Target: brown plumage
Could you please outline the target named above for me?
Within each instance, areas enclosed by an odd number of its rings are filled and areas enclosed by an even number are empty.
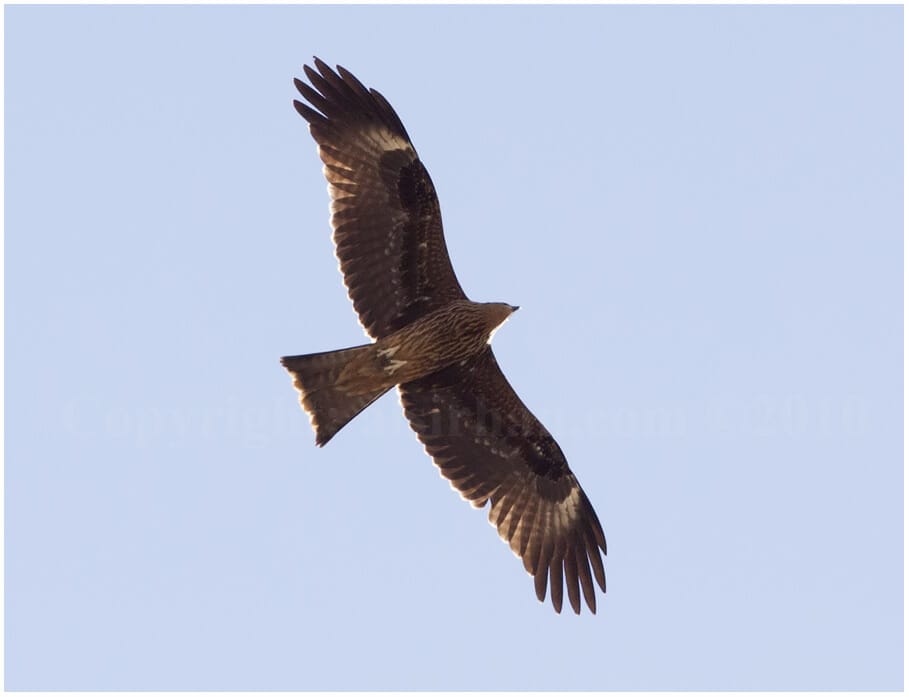
[[[314,427],[318,446],[327,443],[345,424],[394,385],[398,386],[407,419],[444,477],[477,508],[490,503],[489,519],[533,577],[537,598],[543,601],[548,584],[553,607],[561,612],[564,586],[575,614],[580,612],[582,594],[592,613],[596,611],[595,581],[605,593],[605,537],[596,515],[555,440],[516,395],[499,368],[488,342],[493,331],[517,308],[503,303],[475,303],[468,300],[455,276],[444,241],[440,209],[433,184],[396,113],[381,94],[365,87],[340,65],[335,72],[316,57],[315,68],[303,66],[311,85],[295,79],[296,87],[310,105],[295,100],[294,107],[308,121],[328,180],[336,251],[351,300],[363,326],[374,343],[338,351],[282,358]]]

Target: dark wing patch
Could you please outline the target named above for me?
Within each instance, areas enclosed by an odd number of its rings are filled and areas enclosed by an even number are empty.
[[[337,74],[316,57],[316,69],[303,66],[311,85],[295,79],[295,86],[311,106],[295,100],[295,108],[310,123],[310,131],[318,146],[331,196],[331,216],[336,252],[348,292],[365,330],[372,338],[381,338],[452,300],[466,298],[455,276],[444,240],[440,209],[434,186],[396,113],[381,94],[362,85],[352,74],[339,66]]]
[[[490,347],[477,357],[399,387],[406,417],[443,475],[473,505],[480,508],[490,501],[489,519],[534,579],[537,598],[544,601],[548,582],[552,602],[557,612],[561,611],[564,582],[572,609],[579,614],[581,591],[591,612],[597,611],[593,578],[605,593],[605,572],[600,553],[606,554],[605,536],[595,511],[568,466],[563,453],[551,435],[519,399],[500,370]]]

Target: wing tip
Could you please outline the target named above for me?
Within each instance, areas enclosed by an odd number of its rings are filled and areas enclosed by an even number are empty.
[[[334,69],[328,64],[317,56],[313,56],[313,67],[306,63],[302,67],[310,86],[295,77],[294,84],[305,100],[327,115],[324,119],[347,124],[369,124],[386,128],[393,135],[402,139],[412,148],[412,144],[402,121],[388,101],[375,89],[366,87],[355,75],[341,65],[336,65]],[[312,122],[308,115],[297,109],[299,113]]]

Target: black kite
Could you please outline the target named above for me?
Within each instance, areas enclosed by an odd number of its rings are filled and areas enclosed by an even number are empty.
[[[554,609],[561,611],[564,581],[572,609],[579,615],[581,591],[591,612],[597,611],[593,579],[604,592],[606,541],[598,518],[553,437],[519,399],[499,368],[489,344],[492,332],[517,308],[503,303],[475,303],[468,300],[454,274],[444,241],[440,209],[434,186],[395,111],[378,91],[364,87],[351,73],[339,66],[336,73],[316,57],[315,68],[303,66],[311,85],[295,79],[295,86],[310,105],[294,100],[294,107],[309,124],[329,183],[334,240],[342,274],[360,321],[374,343],[338,351],[282,358],[314,426],[317,445],[324,445],[360,411],[397,384],[407,419],[444,477],[476,508],[490,503],[489,519],[533,577],[538,600],[544,600],[548,583]]]

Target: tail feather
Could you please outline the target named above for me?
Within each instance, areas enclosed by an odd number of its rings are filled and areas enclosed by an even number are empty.
[[[362,372],[364,366],[369,366],[375,351],[372,344],[352,348],[313,354],[281,357],[280,362],[294,378],[294,386],[300,393],[301,404],[310,417],[312,425],[316,433],[316,444],[323,447],[339,430],[392,386],[378,373],[373,380]],[[351,372],[356,375],[357,380],[353,383],[350,379]]]

